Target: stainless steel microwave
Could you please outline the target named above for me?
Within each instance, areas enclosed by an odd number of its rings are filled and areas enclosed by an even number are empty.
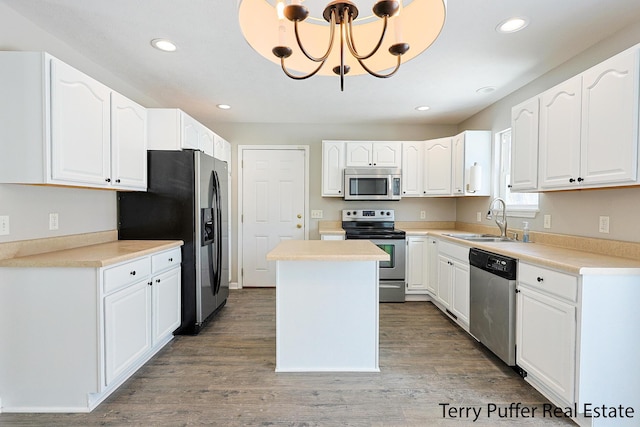
[[[346,168],[344,171],[344,200],[401,200],[401,170],[394,168]]]

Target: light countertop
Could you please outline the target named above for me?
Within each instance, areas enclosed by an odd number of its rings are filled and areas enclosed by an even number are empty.
[[[182,246],[183,241],[157,240],[118,240],[109,242],[73,248],[71,249],[59,250],[26,256],[17,257],[0,260],[0,267],[90,267],[99,268],[140,257],[156,252]]]
[[[367,240],[285,240],[280,243],[271,251],[267,255],[267,260],[274,261],[387,261],[391,258],[388,254],[374,244]]]

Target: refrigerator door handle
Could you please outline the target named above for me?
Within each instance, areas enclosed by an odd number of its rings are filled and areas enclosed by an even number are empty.
[[[214,221],[214,239],[213,244],[215,248],[214,267],[214,295],[217,295],[220,289],[221,283],[221,272],[222,268],[221,261],[222,256],[221,235],[220,236],[221,228],[221,220],[220,197],[219,191],[220,187],[217,171],[213,170],[212,173],[212,204],[213,212],[215,216]]]

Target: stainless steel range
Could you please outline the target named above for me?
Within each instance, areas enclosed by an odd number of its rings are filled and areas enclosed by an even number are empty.
[[[367,209],[349,209],[342,211],[342,226],[346,233],[346,239],[365,239],[371,241],[390,255],[390,261],[379,262],[379,270],[380,302],[405,302],[405,231],[395,230],[394,210],[385,209],[381,210]]]

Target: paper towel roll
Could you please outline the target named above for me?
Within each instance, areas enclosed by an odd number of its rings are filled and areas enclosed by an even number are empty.
[[[476,162],[474,162],[470,169],[468,188],[468,192],[474,193],[480,190],[482,185],[482,169],[480,165]]]

